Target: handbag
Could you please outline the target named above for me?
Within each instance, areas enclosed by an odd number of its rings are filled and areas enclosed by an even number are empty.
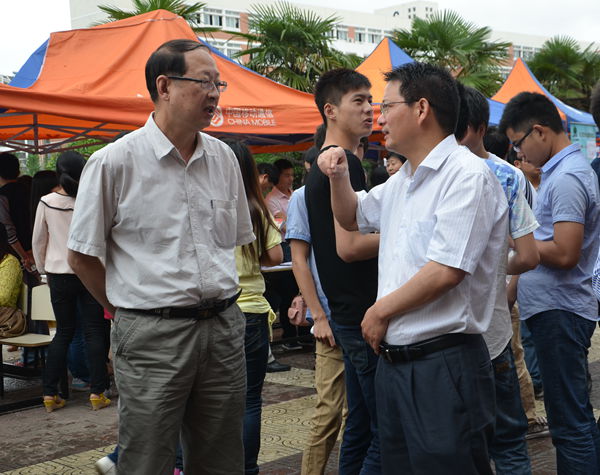
[[[8,338],[20,336],[25,333],[27,326],[26,317],[22,310],[12,307],[0,307],[0,338]]]
[[[306,319],[306,315],[307,307],[305,301],[301,295],[297,295],[292,301],[289,309],[288,310],[288,316],[291,323],[296,326],[309,326],[310,324]]]

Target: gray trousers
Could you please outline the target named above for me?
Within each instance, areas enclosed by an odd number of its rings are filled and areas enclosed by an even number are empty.
[[[245,318],[238,306],[235,304],[213,318],[206,320],[182,319],[165,319],[123,309],[117,310],[111,337],[114,359],[115,378],[120,397],[119,412],[119,447],[118,474],[172,475],[177,445],[181,435],[185,475],[232,475],[244,473],[244,463],[242,433],[245,399],[246,380],[244,350]]]

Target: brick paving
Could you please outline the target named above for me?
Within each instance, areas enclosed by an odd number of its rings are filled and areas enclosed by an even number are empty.
[[[94,474],[94,462],[111,451],[116,441],[117,425],[116,404],[95,413],[89,409],[85,394],[73,392],[66,408],[48,415],[41,406],[0,416],[0,474]],[[275,349],[275,354],[280,361],[294,366],[291,372],[269,374],[263,391],[264,405],[263,412],[262,445],[259,461],[262,475],[290,475],[299,474],[303,446],[310,427],[309,421],[315,401],[314,379],[314,356],[310,350],[282,354]],[[534,475],[548,475],[556,473],[553,447],[549,438],[529,441],[529,450]],[[40,382],[21,382],[7,379],[7,393],[4,403],[18,398],[38,396],[41,392]],[[590,370],[599,388],[592,393],[592,401],[595,407],[600,407],[600,334],[596,334],[590,356]],[[330,459],[326,473],[332,475],[337,473],[336,464],[339,446],[338,442]],[[5,362],[15,355],[4,352]],[[538,408],[543,414],[543,404],[539,403]]]

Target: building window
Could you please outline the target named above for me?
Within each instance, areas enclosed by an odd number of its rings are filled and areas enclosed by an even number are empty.
[[[380,42],[382,38],[382,35],[380,30],[374,30],[368,29],[367,39],[369,43],[373,43],[375,44]]]
[[[345,27],[338,26],[337,28],[336,26],[336,38],[339,40],[348,41],[348,29]]]
[[[222,10],[207,8],[205,7],[203,17],[203,24],[206,25],[218,27],[223,27],[223,21]]]
[[[363,43],[366,42],[366,33],[364,29],[355,28],[355,41],[359,43]]]
[[[225,22],[226,28],[239,30],[240,28],[240,15],[238,12],[230,11],[225,11]]]

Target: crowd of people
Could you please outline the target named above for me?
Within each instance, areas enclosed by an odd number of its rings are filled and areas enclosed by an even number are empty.
[[[286,159],[256,164],[248,147],[238,140],[219,140],[205,133],[226,86],[206,46],[191,40],[174,40],[159,46],[146,63],[146,82],[155,109],[144,126],[101,149],[87,161],[75,151],[60,154],[54,172],[39,172],[29,185],[19,177],[18,158],[5,152],[0,159],[0,306],[15,307],[23,280],[32,287],[45,275],[56,319],[56,333],[48,350],[43,383],[43,405],[49,413],[66,406],[58,386],[68,367],[89,395],[92,410],[110,406],[110,369],[118,390],[119,432],[117,450],[97,463],[99,473],[259,474],[262,390],[266,372],[291,369],[272,358],[269,327],[278,316],[286,352],[315,344],[316,402],[301,467],[302,475],[322,474],[340,433],[339,473],[343,475],[448,474],[531,474],[527,438],[552,436],[558,474],[600,474],[600,432],[591,406],[588,352],[599,315],[600,190],[598,177],[578,146],[570,142],[554,104],[538,93],[520,93],[506,105],[499,127],[489,127],[489,105],[482,93],[460,84],[443,68],[416,62],[388,71],[378,119],[388,156],[367,175],[363,165],[375,119],[370,80],[354,70],[336,69],[322,74],[315,87],[314,100],[323,120],[305,157],[304,185],[293,191],[295,165]],[[292,261],[291,271],[262,273],[261,269]],[[592,97],[593,116],[600,122],[600,89]],[[548,420],[535,413],[535,399],[543,398]]]

